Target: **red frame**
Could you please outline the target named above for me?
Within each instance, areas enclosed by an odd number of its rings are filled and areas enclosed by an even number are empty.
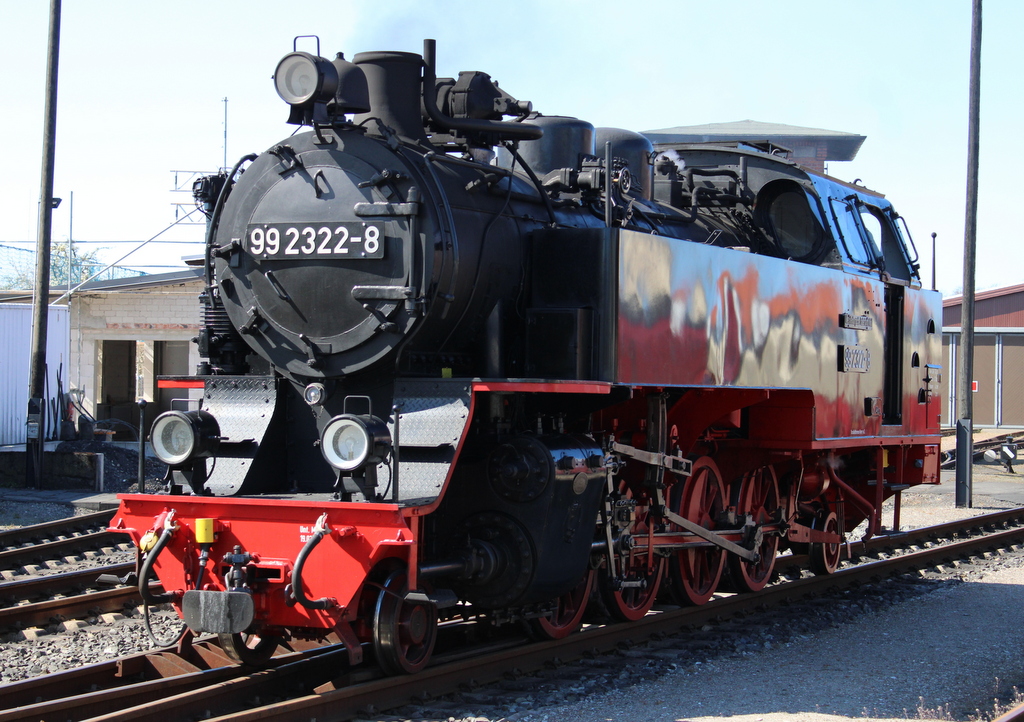
[[[174,511],[175,536],[154,562],[154,571],[166,590],[181,593],[194,587],[198,571],[199,547],[195,539],[195,519],[215,518],[216,540],[209,555],[203,579],[203,590],[225,590],[221,558],[237,544],[254,556],[260,579],[253,593],[257,620],[270,626],[330,630],[340,621],[357,620],[360,593],[371,569],[389,559],[415,563],[416,527],[396,504],[324,502],[299,500],[120,494],[121,506],[109,526],[110,531],[128,533],[137,547],[148,530],[160,534],[167,511]],[[291,583],[292,567],[319,517],[326,512],[329,532],[311,553],[303,569],[303,589],[308,599],[333,598],[338,604],[326,610],[311,610],[291,602],[284,589]]]

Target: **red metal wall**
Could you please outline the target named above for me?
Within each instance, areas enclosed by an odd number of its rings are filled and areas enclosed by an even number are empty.
[[[1024,328],[1024,285],[1014,286],[977,293],[975,299],[975,328],[1014,327]],[[959,326],[961,321],[961,296],[943,300],[943,327]]]

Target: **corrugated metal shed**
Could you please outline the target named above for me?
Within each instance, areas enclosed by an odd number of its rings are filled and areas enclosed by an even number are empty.
[[[973,422],[975,427],[1024,427],[1024,292],[1024,284],[977,292],[975,298],[975,342],[973,372]],[[943,343],[944,357],[941,387],[943,398],[942,424],[952,425],[956,420],[957,357],[960,346],[960,329],[962,317],[962,295],[943,299]]]
[[[1024,328],[1024,284],[978,292],[975,296],[975,329],[984,328]],[[943,299],[943,327],[960,327],[961,315],[962,295]]]
[[[20,444],[26,441],[26,421],[31,350],[32,307],[28,304],[0,304],[0,444]],[[58,391],[57,378],[59,368],[67,392],[69,340],[69,317],[66,307],[49,307],[47,341],[47,375],[46,396],[47,419],[46,438],[54,434],[54,422],[49,411],[55,407]]]

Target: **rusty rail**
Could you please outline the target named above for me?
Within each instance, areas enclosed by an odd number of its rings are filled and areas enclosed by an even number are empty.
[[[127,542],[123,535],[105,531],[94,531],[62,539],[54,540],[10,549],[0,550],[0,569],[13,570],[34,562],[42,562],[76,554],[82,551],[100,549],[106,546],[114,546]]]
[[[0,531],[0,549],[7,547],[15,547],[59,535],[85,531],[91,529],[105,528],[114,515],[115,510],[111,509],[98,512],[20,527],[13,529]]]
[[[53,596],[54,594],[96,587],[98,576],[107,575],[122,577],[134,571],[136,565],[132,562],[102,566],[76,571],[59,573],[43,576],[29,576],[7,582],[0,582],[0,606],[6,606],[19,601]]]

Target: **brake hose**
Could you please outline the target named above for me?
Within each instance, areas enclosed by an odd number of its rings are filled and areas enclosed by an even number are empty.
[[[166,640],[158,638],[152,628],[149,605],[158,605],[173,601],[177,595],[173,592],[164,592],[155,596],[149,589],[153,563],[163,549],[170,540],[176,528],[172,523],[174,514],[173,509],[165,519],[163,531],[154,546],[146,553],[140,573],[138,587],[143,601],[144,623],[148,636],[156,647],[166,647],[174,645],[183,635],[188,627],[184,622],[172,639]]]
[[[322,539],[331,532],[327,524],[327,512],[320,516],[313,530],[313,534],[308,540],[296,559],[292,572],[291,585],[292,595],[297,602],[306,608],[314,610],[323,610],[334,606],[338,603],[335,599],[324,597],[317,600],[310,600],[305,594],[302,587],[302,571],[305,561]]]

